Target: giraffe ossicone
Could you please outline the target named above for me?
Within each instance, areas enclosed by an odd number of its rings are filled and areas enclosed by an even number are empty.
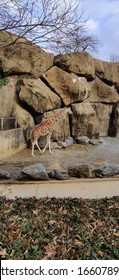
[[[33,139],[32,142],[32,156],[34,156],[34,150],[35,144],[42,155],[45,151],[48,146],[49,148],[49,152],[52,153],[51,148],[51,139],[52,133],[54,129],[54,124],[66,114],[68,114],[66,113],[72,114],[71,108],[69,106],[68,108],[66,107],[56,114],[48,119],[44,120],[39,124],[36,125],[32,128],[31,135]],[[38,144],[38,140],[40,137],[41,136],[47,136],[47,141],[46,145],[43,150],[41,150]]]

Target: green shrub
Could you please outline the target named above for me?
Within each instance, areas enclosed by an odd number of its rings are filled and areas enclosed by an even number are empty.
[[[4,87],[8,82],[8,78],[5,77],[3,78],[0,77],[0,89],[3,85]]]

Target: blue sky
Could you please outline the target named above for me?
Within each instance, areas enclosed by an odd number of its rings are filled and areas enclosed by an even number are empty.
[[[91,31],[91,33],[97,36],[101,42],[101,47],[100,47],[98,52],[93,54],[92,53],[93,57],[95,57],[105,61],[110,61],[110,57],[111,55],[115,55],[119,56],[119,0],[80,0],[82,6],[84,10],[85,10],[84,15],[89,17],[88,25]]]

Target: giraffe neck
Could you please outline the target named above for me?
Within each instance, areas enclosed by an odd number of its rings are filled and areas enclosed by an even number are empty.
[[[56,122],[63,117],[63,114],[64,116],[67,112],[67,108],[64,108],[62,111],[56,114],[50,118],[53,124],[54,123]]]

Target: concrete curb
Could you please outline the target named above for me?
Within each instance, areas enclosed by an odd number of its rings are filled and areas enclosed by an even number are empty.
[[[40,198],[47,197],[52,198],[50,197],[63,198],[69,198],[98,199],[108,197],[119,196],[119,178],[106,178],[104,179],[82,179],[58,181],[55,180],[51,181],[35,181],[11,183],[0,183],[0,196],[4,196],[8,199],[14,199],[17,197],[27,198],[32,197]]]

